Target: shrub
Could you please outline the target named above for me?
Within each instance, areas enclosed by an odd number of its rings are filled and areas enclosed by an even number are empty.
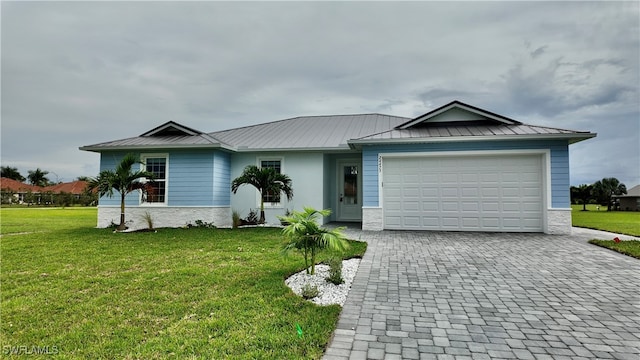
[[[336,285],[340,285],[340,284],[344,283],[344,279],[342,277],[342,260],[337,257],[332,257],[328,259],[329,271],[329,275],[326,279],[326,281],[330,282]]]
[[[147,226],[149,230],[154,230],[154,229],[153,225],[154,221],[151,215],[147,210],[142,216],[144,221],[147,223]]]
[[[214,222],[206,222],[202,220],[198,219],[199,220],[195,220],[195,224],[194,227],[201,228],[209,228],[214,229],[217,227],[212,223]]]
[[[302,289],[301,295],[303,298],[308,300],[316,297],[319,295],[319,291],[316,285],[305,284]]]
[[[246,223],[249,224],[257,224],[258,222],[257,212],[255,210],[251,209],[246,219]]]
[[[232,226],[234,229],[241,225],[242,225],[242,220],[238,211],[234,210],[232,212]]]

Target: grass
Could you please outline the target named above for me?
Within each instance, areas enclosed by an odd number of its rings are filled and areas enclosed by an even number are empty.
[[[264,228],[238,229],[158,229],[157,233],[114,234],[109,229],[94,229],[96,210],[89,208],[57,209],[4,209],[0,210],[2,224],[0,334],[1,346],[55,347],[58,358],[121,358],[126,359],[207,358],[320,359],[336,325],[340,310],[339,305],[320,307],[298,297],[283,284],[287,276],[303,269],[305,263],[300,255],[281,256],[280,249],[283,241],[280,230]],[[366,248],[364,243],[352,242],[345,258],[363,254]],[[297,335],[296,323],[303,329],[303,337]],[[323,261],[331,254],[326,254],[318,260]]]
[[[95,207],[80,207],[50,208],[16,207],[6,208],[3,206],[0,210],[0,234],[7,234],[27,232],[45,232],[81,227],[86,228],[95,227],[96,221],[97,211]]]
[[[600,207],[600,211],[597,210],[596,205],[587,205],[587,211],[582,211],[582,205],[572,205],[572,222],[573,226],[588,228],[635,236],[640,236],[640,212],[624,211],[606,211],[606,207]]]
[[[610,249],[620,253],[634,257],[640,259],[640,241],[636,241],[630,240],[617,243],[612,240],[594,240],[589,240],[589,243]]]

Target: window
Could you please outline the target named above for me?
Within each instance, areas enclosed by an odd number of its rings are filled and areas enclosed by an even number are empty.
[[[274,169],[277,173],[281,173],[281,159],[267,159],[263,160],[259,160],[260,168],[270,168]],[[263,195],[263,200],[265,204],[278,205],[280,202],[280,193],[274,194],[266,192]]]
[[[144,199],[145,203],[158,204],[162,204],[166,203],[167,193],[167,155],[148,155],[142,157],[142,161],[144,164],[145,170],[154,174],[154,181],[150,184],[150,188]]]

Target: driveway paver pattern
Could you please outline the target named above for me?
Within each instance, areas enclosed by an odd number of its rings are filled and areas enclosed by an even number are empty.
[[[368,242],[368,248],[340,317],[334,336],[323,359],[562,359],[640,359],[640,261],[587,243],[580,236],[556,236],[540,234],[461,233],[394,231],[372,232],[350,231],[350,236]]]

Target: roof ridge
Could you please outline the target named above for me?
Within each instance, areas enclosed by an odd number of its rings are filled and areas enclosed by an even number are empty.
[[[281,122],[290,121],[305,118],[333,117],[345,117],[373,115],[384,116],[396,118],[411,119],[407,117],[378,113],[358,113],[356,114],[344,114],[322,115],[315,115],[299,116],[262,123],[255,124],[243,126],[222,130],[206,133],[210,135],[218,133],[222,133],[230,131],[233,131],[267,125],[275,124]]]

